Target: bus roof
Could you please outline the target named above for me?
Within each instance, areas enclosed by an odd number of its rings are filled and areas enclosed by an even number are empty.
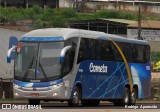
[[[117,41],[131,43],[142,44],[146,44],[148,45],[149,43],[147,41],[141,40],[130,39],[115,35],[109,34],[103,33],[105,32],[92,31],[76,29],[66,28],[47,28],[45,29],[40,29],[31,31],[22,36],[21,41],[50,41],[67,40],[68,38],[75,37],[81,37],[97,39],[102,37],[102,38],[107,40],[109,39],[113,39],[111,40]]]

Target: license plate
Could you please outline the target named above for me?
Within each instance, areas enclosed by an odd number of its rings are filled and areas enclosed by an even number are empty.
[[[31,93],[30,96],[39,96],[39,93]]]

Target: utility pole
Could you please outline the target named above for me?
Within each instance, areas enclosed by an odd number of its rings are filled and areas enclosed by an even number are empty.
[[[139,1],[138,10],[138,37],[136,37],[140,40],[144,40],[143,39],[141,35],[141,3]]]
[[[0,1],[0,22],[1,20],[1,0]]]

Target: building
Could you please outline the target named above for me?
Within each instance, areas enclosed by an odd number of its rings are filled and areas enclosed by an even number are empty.
[[[144,39],[142,40],[146,40],[150,42],[151,47],[151,51],[160,52],[160,21],[150,20],[143,20],[141,23],[141,29],[142,27],[141,33],[141,37]],[[137,27],[138,29],[138,24],[136,21],[135,23],[129,24],[127,27],[127,36],[128,38],[137,39],[138,32]]]
[[[13,98],[13,85],[12,81],[13,77],[13,67],[14,63],[13,62],[10,64],[7,63],[7,53],[9,45],[9,40],[10,36],[17,36],[15,37],[19,38],[25,33],[27,32],[21,31],[17,31],[22,29],[24,30],[25,28],[13,26],[0,26],[0,99],[3,98]]]
[[[10,7],[24,8],[33,7],[31,6],[36,5],[46,8],[44,7],[58,8],[59,6],[59,1],[61,0],[1,0],[1,6],[5,7],[12,6]]]
[[[26,8],[34,6],[32,5],[37,5],[42,7],[45,8],[49,7],[50,8],[66,8],[71,7],[69,8],[74,8],[79,12],[95,12],[96,10],[109,9],[115,10],[132,11],[137,11],[138,7],[138,4],[141,4],[142,10],[144,12],[156,13],[159,14],[160,12],[160,2],[141,1],[133,0],[134,1],[122,0],[14,0],[0,0],[1,4],[1,6],[5,7],[9,7]]]
[[[12,64],[8,64],[6,59],[7,55],[7,53],[9,45],[9,40],[10,36],[17,36],[15,37],[19,38],[25,33],[27,32],[19,31],[15,30],[16,28],[17,27],[9,26],[0,26],[0,78],[5,79],[9,79],[13,78],[13,62]]]
[[[101,10],[110,9],[114,10],[127,11],[137,11],[140,3],[141,6],[141,11],[147,13],[145,12],[149,13],[153,13],[160,14],[160,1],[158,2],[144,1],[146,0],[142,1],[144,0],[88,0],[90,1],[86,3],[86,6],[88,10],[92,10],[92,12],[96,10]]]
[[[127,32],[127,26],[129,23],[136,22],[134,21],[119,19],[92,19],[90,20],[85,20],[75,21],[71,21],[70,20],[69,25],[68,27],[72,28],[81,29],[88,30],[99,31],[112,34],[118,35],[126,37],[127,35],[126,36]]]
[[[101,31],[107,33],[118,35],[129,38],[133,39],[137,39],[138,33],[138,22],[136,21],[120,19],[93,19],[89,20],[73,21],[71,21],[69,22],[69,26],[68,27],[80,29],[90,30],[97,31]],[[151,51],[160,52],[160,21],[148,20],[144,20],[146,21],[142,21],[141,24],[142,29],[141,32],[141,37],[144,39],[142,40],[146,40],[150,43],[151,47]]]

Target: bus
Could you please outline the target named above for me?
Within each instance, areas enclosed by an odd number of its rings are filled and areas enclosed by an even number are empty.
[[[8,51],[7,58],[8,64],[14,59],[14,69],[13,90],[14,98],[19,99],[28,99],[29,104],[34,105],[39,105],[41,101],[67,101],[69,106],[76,106],[80,104],[80,103],[85,106],[94,106],[99,105],[100,101],[109,101],[114,103],[114,105],[133,105],[136,103],[136,99],[141,99],[148,98],[150,95],[151,65],[150,60],[150,46],[148,42],[143,40],[135,40],[122,37],[101,32],[67,28],[49,28],[45,29],[40,29],[31,31],[22,36],[18,43],[12,45]],[[11,54],[15,54],[15,58],[12,58]]]

